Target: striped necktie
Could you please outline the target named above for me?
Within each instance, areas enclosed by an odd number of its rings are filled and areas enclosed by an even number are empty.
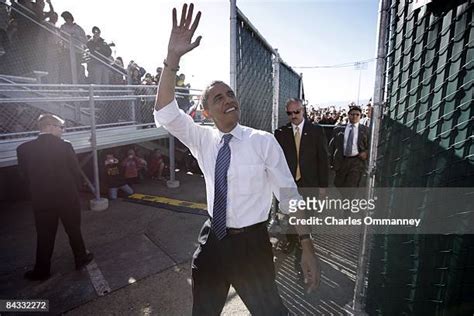
[[[229,144],[232,137],[231,133],[223,136],[224,143],[218,152],[215,169],[215,179],[214,200],[212,226],[214,232],[219,240],[223,239],[227,233],[226,220],[227,198],[227,189],[228,185],[227,180],[227,174],[230,164],[231,152]]]
[[[349,127],[350,128],[349,133],[347,140],[346,147],[344,153],[344,154],[346,157],[350,157],[352,156],[353,142],[354,138],[354,134],[353,129],[354,131],[354,125],[350,124]]]

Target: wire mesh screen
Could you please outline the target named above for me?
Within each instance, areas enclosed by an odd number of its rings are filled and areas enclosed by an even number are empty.
[[[88,86],[22,84],[0,84],[1,107],[0,116],[0,131],[2,138],[15,136],[15,134],[27,136],[28,132],[38,131],[36,121],[40,114],[45,113],[55,114],[65,119],[67,128],[90,127],[92,121],[89,92]],[[125,123],[132,124],[137,122],[133,116],[132,106],[139,101],[139,96],[135,97],[131,91],[135,89],[125,86],[121,88],[109,87],[95,87],[93,91],[96,114],[96,124],[121,124]]]
[[[390,24],[389,28],[386,103],[381,128],[379,147],[377,185],[383,187],[474,187],[473,106],[474,81],[473,62],[474,33],[472,25],[473,1],[434,1],[429,5],[417,10],[412,9],[413,1],[393,1],[390,8]],[[375,235],[371,256],[366,310],[369,314],[386,315],[399,314],[422,315],[472,315],[474,310],[474,235]],[[472,226],[474,215],[471,205],[466,224]],[[430,216],[429,210],[421,207],[419,213],[412,216]],[[445,218],[461,214],[446,213]],[[395,193],[392,200],[396,203],[397,197]],[[428,193],[424,198],[432,198]]]
[[[264,43],[257,33],[238,15],[237,22],[237,53],[236,84],[237,96],[239,100],[241,108],[241,124],[270,132],[271,132],[272,110],[273,87],[272,82],[273,74],[272,57],[273,53]]]
[[[279,75],[279,96],[278,119],[278,127],[288,123],[288,117],[285,110],[286,103],[289,98],[300,98],[300,91],[301,77],[285,64],[280,62]]]

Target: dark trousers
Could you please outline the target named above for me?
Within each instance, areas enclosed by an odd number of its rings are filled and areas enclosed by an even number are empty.
[[[294,227],[290,227],[289,230],[289,234],[286,234],[286,238],[288,242],[294,244],[295,252],[295,258],[294,267],[296,272],[298,273],[302,273],[301,264],[302,251],[301,244],[299,240],[299,237]],[[299,180],[295,182],[298,188],[303,188],[308,187],[308,186],[303,179],[304,178],[300,178]]]
[[[357,157],[349,157],[351,158],[344,157],[342,161],[341,167],[336,171],[334,182],[335,186],[339,188],[348,187],[359,187],[362,176],[365,170],[365,162]]]
[[[67,207],[42,209],[34,209],[36,230],[37,232],[37,244],[35,269],[39,272],[50,273],[51,257],[53,252],[58,225],[58,220],[60,219],[69,238],[69,242],[73,252],[76,261],[83,259],[86,255],[85,247],[80,228],[81,220],[81,213],[80,206],[71,206]]]
[[[230,286],[233,286],[252,315],[287,315],[288,311],[284,305],[278,292],[275,281],[275,272],[273,260],[273,253],[266,226],[262,225],[257,229],[227,236],[219,242],[211,228],[211,223],[209,219],[204,225],[198,238],[199,245],[193,257],[192,269],[193,287],[193,315],[204,315],[208,316],[219,315],[224,307]]]

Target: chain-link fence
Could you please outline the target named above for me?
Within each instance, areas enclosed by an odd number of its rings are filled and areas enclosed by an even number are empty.
[[[472,24],[473,10],[473,1],[435,1],[419,9],[414,9],[414,1],[404,0],[391,0],[388,10],[389,22],[386,26],[388,30],[388,39],[385,43],[387,55],[386,90],[385,106],[381,123],[378,148],[376,185],[382,187],[474,187],[473,124],[473,112],[474,74],[473,70],[474,36]],[[453,235],[376,235],[373,240],[369,273],[366,311],[370,314],[385,315],[401,314],[420,315],[473,315],[474,308],[474,235]],[[472,201],[467,214],[447,212],[438,219],[442,221],[454,216],[464,220],[458,222],[463,225],[473,225]],[[430,211],[424,204],[420,205],[419,213],[411,215],[421,218],[430,216]],[[427,191],[424,200],[429,201],[435,198]],[[397,203],[397,196],[394,192],[393,203]]]
[[[270,132],[278,127],[277,123],[287,123],[288,119],[284,117],[285,109],[285,103],[289,97],[299,98],[301,79],[293,70],[280,60],[276,51],[255,28],[239,9],[235,7],[236,13],[236,34],[232,41],[231,49],[236,49],[235,60],[231,61],[235,66],[235,90],[241,106],[241,124]]]
[[[271,132],[272,95],[273,91],[273,77],[272,50],[268,48],[262,40],[246,22],[240,18],[240,14],[238,19],[237,62],[237,70],[236,93],[241,106],[241,124]]]
[[[153,110],[157,85],[107,85],[95,86],[83,85],[23,84],[0,83],[0,109],[0,137],[4,139],[25,136],[37,132],[36,120],[41,113],[50,113],[58,115],[66,120],[66,126],[68,130],[73,130],[91,126],[92,122],[91,109],[91,100],[94,100],[95,114],[95,123],[98,128],[131,125],[154,125]],[[201,91],[187,88],[177,88],[177,98],[180,108],[187,110],[198,101]]]
[[[277,126],[281,126],[287,124],[289,120],[285,110],[287,100],[291,98],[301,98],[300,91],[302,78],[292,69],[284,63],[280,62],[279,65],[279,94],[278,117],[278,122]]]

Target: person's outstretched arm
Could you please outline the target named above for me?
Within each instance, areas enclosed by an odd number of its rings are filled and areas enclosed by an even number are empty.
[[[188,10],[187,4],[183,4],[181,18],[179,24],[177,22],[177,13],[175,8],[173,9],[172,14],[173,23],[168,48],[168,52],[161,76],[158,86],[158,90],[155,103],[155,109],[158,111],[165,106],[174,100],[175,96],[176,73],[178,70],[180,60],[182,56],[196,47],[200,44],[201,36],[200,36],[192,43],[192,39],[200,20],[201,12],[198,12],[193,22],[193,13],[194,5],[191,3]]]

